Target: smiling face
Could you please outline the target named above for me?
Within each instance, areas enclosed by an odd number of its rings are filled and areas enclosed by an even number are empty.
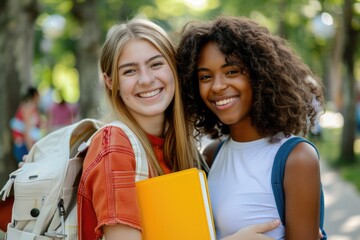
[[[140,39],[133,39],[126,44],[119,58],[118,65],[119,87],[119,94],[129,111],[138,122],[146,121],[150,118],[156,118],[160,121],[164,119],[165,111],[171,102],[174,96],[175,86],[173,73],[167,61],[157,48],[148,41]]]
[[[251,127],[251,123],[249,114],[252,104],[253,94],[248,73],[240,66],[226,62],[224,53],[223,55],[215,42],[208,42],[201,50],[197,66],[198,70],[199,87],[201,97],[209,109],[216,114],[220,121],[232,128],[235,126],[241,126],[241,130],[245,127]]]

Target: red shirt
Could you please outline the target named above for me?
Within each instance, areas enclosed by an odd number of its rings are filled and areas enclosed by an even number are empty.
[[[82,176],[78,192],[78,220],[79,240],[94,240],[102,237],[102,225],[124,224],[135,228],[141,230],[139,207],[138,208],[135,184],[135,173],[136,165],[135,156],[130,141],[124,132],[118,127],[109,126],[95,135],[90,145],[84,161]],[[164,139],[148,135],[160,164],[166,173],[170,172],[163,159],[163,147]]]
[[[26,121],[30,122],[31,126],[30,133],[29,131],[30,136],[34,143],[40,139],[41,138],[40,131],[41,119],[40,114],[35,104],[34,104],[30,102],[25,102],[27,103],[22,103],[18,108],[12,121],[11,127],[12,129],[12,136],[16,144],[21,144],[25,142],[25,126],[27,123]],[[27,118],[29,119],[24,119]]]

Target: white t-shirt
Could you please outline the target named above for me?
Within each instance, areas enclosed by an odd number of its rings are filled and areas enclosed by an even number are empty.
[[[271,185],[271,173],[275,155],[283,142],[288,140],[284,138],[278,142],[270,144],[266,138],[250,142],[236,142],[228,138],[218,153],[209,173],[208,179],[208,183],[215,223],[217,234],[217,240],[232,234],[242,228],[254,224],[268,222],[276,219],[280,219],[277,209]],[[277,239],[285,239],[285,227],[281,225],[265,235]]]

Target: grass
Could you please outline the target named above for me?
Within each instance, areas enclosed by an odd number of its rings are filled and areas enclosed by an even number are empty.
[[[335,170],[339,172],[343,179],[354,184],[358,191],[360,192],[360,160],[359,162],[360,156],[360,140],[359,138],[356,140],[354,148],[357,161],[353,164],[349,165],[344,165],[342,161],[340,156],[341,136],[341,128],[323,128],[321,139],[311,138],[310,136],[310,140],[314,142],[320,151],[321,157],[331,167]]]

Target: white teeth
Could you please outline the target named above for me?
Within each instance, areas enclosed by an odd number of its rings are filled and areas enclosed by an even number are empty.
[[[229,98],[218,101],[215,102],[216,105],[219,106],[225,105],[235,100],[237,98],[235,97],[231,98]]]
[[[149,92],[137,94],[142,98],[147,98],[152,97],[158,94],[159,92],[160,94],[161,89],[159,89]]]

